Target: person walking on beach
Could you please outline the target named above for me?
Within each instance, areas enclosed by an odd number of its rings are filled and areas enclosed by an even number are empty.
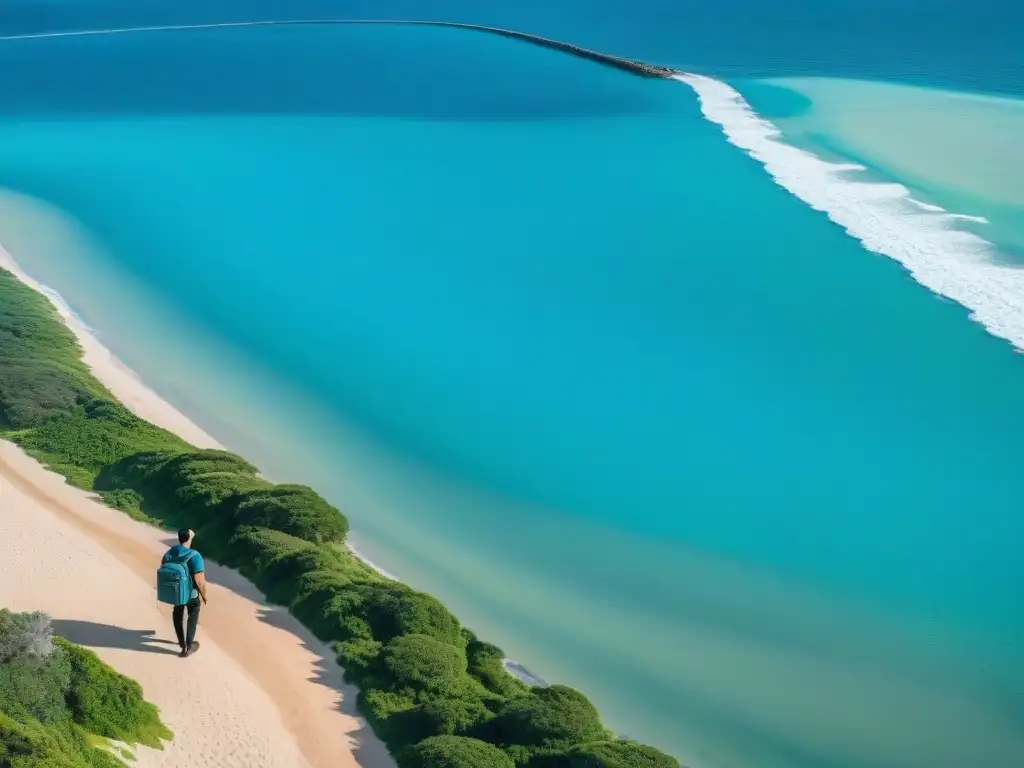
[[[157,595],[159,601],[173,605],[172,618],[178,642],[181,649],[180,657],[185,658],[197,651],[200,645],[195,639],[201,605],[208,603],[203,558],[192,546],[195,534],[191,529],[181,529],[177,533],[179,544],[168,550],[163,557],[157,573]],[[188,616],[187,627],[183,625],[186,609]]]

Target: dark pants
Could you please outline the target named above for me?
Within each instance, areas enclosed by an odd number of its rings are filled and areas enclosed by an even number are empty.
[[[190,647],[195,638],[201,605],[200,598],[196,597],[185,606],[174,606],[172,616],[178,643],[183,649]],[[188,612],[187,632],[182,624],[186,607]]]

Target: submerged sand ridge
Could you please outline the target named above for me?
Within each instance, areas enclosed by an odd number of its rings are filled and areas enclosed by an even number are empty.
[[[345,684],[333,654],[281,607],[266,606],[259,591],[237,573],[210,563],[207,570],[211,585],[209,605],[202,610],[198,637],[203,647],[193,658],[179,660],[168,608],[156,602],[152,574],[169,541],[168,534],[94,501],[89,494],[65,484],[63,477],[47,471],[12,443],[0,441],[0,517],[6,530],[18,533],[0,540],[0,554],[6,565],[0,572],[0,589],[4,606],[16,611],[42,610],[52,615],[57,632],[96,651],[106,663],[142,684],[146,698],[156,704],[176,737],[161,751],[138,747],[136,764],[141,768],[173,767],[190,764],[229,768],[326,768],[333,765],[388,768],[394,764],[385,747],[355,713],[356,690]]]
[[[160,31],[172,31],[248,27],[261,27],[307,25],[376,25],[434,27],[461,29],[515,39],[529,44],[562,52],[643,77],[666,78],[676,74],[678,70],[663,66],[593,50],[574,44],[512,29],[470,23],[450,21],[403,19],[286,19],[194,24],[169,25],[35,33],[16,35],[0,36],[0,41],[60,37],[74,37]]]

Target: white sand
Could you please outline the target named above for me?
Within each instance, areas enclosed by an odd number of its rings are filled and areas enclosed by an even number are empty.
[[[266,605],[260,591],[237,573],[207,561],[210,604],[202,609],[198,636],[202,649],[190,659],[179,659],[169,609],[155,600],[155,571],[162,553],[174,542],[167,533],[135,521],[95,501],[92,495],[70,486],[9,442],[0,441],[0,521],[10,534],[0,539],[0,605],[18,611],[42,610],[52,615],[61,634],[96,651],[106,663],[142,684],[147,699],[157,705],[175,737],[162,752],[139,747],[137,766],[144,768],[194,764],[230,768],[393,768],[394,762],[355,709],[357,690],[345,684],[333,653],[281,607]],[[100,382],[137,415],[175,433],[200,448],[222,446],[148,387],[104,347],[69,309],[18,268],[0,246],[0,265],[51,300],[83,348],[83,359]]]

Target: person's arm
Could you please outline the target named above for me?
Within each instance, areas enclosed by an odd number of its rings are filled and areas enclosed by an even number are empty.
[[[207,583],[205,577],[205,565],[202,556],[197,552],[190,558],[190,563],[195,586],[201,598],[204,605],[207,603]]]
[[[207,603],[207,584],[204,572],[200,571],[194,574],[195,584],[204,605]]]

